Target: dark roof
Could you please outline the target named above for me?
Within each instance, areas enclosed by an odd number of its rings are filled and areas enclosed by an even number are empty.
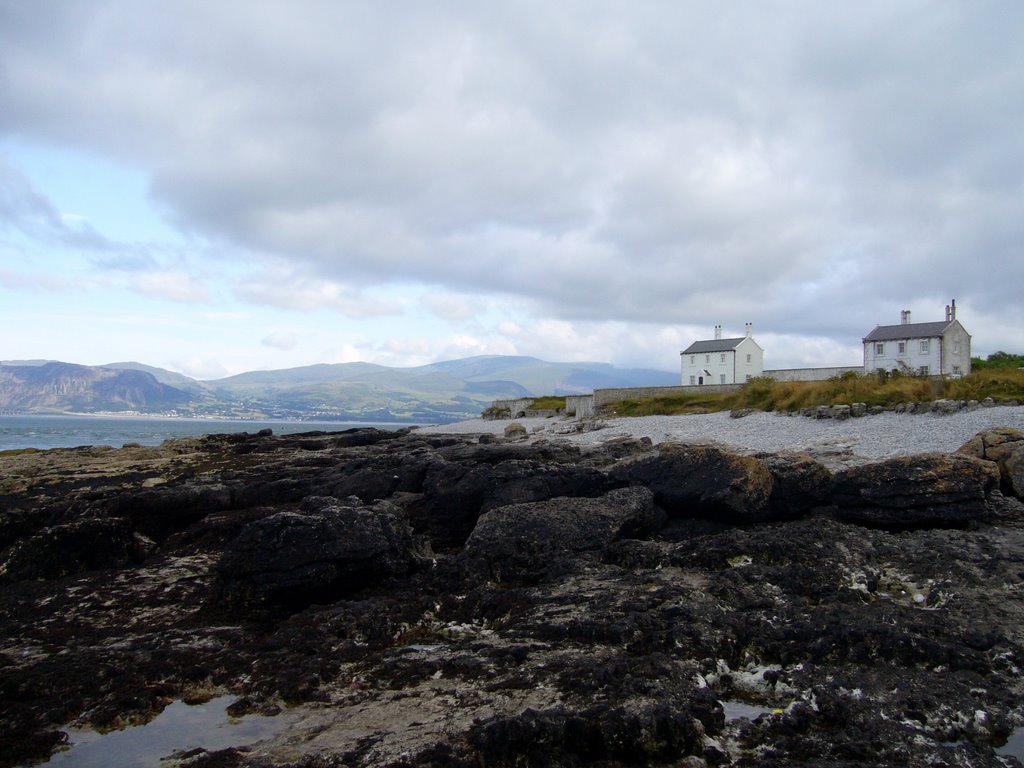
[[[681,354],[694,354],[720,352],[733,350],[745,339],[750,337],[740,337],[738,338],[709,340],[693,342],[687,349],[682,351]]]
[[[936,322],[913,323],[883,326],[878,326],[863,339],[864,342],[886,341],[916,338],[924,338],[941,337],[949,326],[956,321],[940,321]]]

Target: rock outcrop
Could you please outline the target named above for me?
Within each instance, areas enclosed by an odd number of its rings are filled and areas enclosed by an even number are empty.
[[[87,449],[0,456],[0,767],[40,762],[65,743],[69,725],[107,730],[147,721],[173,700],[200,701],[222,692],[238,697],[229,712],[287,716],[287,730],[250,746],[179,754],[175,763],[192,768],[523,766],[968,766],[983,768],[1020,764],[996,749],[1024,719],[1019,671],[1024,660],[1024,508],[1014,476],[1020,436],[1003,430],[984,433],[955,454],[932,454],[829,469],[811,455],[742,455],[714,446],[685,446],[616,438],[589,450],[562,443],[368,430],[286,436],[237,434],[168,442],[157,448]]]
[[[367,508],[355,497],[339,501],[329,497],[306,497],[295,511],[281,511],[250,523],[226,546],[216,569],[216,600],[225,604],[257,607],[270,603],[297,609],[315,602],[332,602],[378,584],[387,578],[405,576],[413,569],[417,558],[411,529],[403,513],[396,506],[383,502]]]
[[[552,498],[548,500],[497,507],[481,516],[466,544],[462,557],[477,577],[499,581],[538,581],[553,568],[563,567],[565,555],[596,551],[621,538],[647,538],[657,533],[665,523],[665,513],[654,505],[654,495],[647,488],[625,488],[611,491],[598,498]]]
[[[961,526],[983,519],[992,512],[990,501],[999,484],[999,470],[994,463],[961,454],[934,454],[912,457],[902,457],[840,471],[835,476],[830,494],[832,502],[838,507],[840,520],[889,529],[905,529],[918,527]]]
[[[998,465],[1004,490],[1018,498],[1024,498],[1024,433],[1010,427],[981,432],[959,449],[959,453],[994,462]]]
[[[752,457],[736,455],[711,446],[685,446],[665,443],[660,446],[657,455],[625,460],[610,470],[609,475],[612,482],[643,486],[654,492],[656,503],[672,516],[713,518],[730,522],[758,522],[770,518],[769,502],[773,483],[771,472],[764,463]]]

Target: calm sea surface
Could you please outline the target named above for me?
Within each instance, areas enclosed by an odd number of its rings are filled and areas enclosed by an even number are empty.
[[[23,448],[42,449],[91,445],[107,445],[119,447],[126,443],[138,443],[144,445],[157,445],[169,438],[217,433],[254,432],[270,427],[276,435],[318,430],[338,431],[358,426],[372,426],[382,429],[397,429],[410,424],[392,423],[381,423],[270,421],[135,417],[10,415],[0,417],[0,451]]]

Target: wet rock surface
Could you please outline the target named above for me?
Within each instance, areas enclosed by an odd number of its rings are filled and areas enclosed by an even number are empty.
[[[299,435],[230,435],[171,441],[158,448],[83,449],[0,456],[0,766],[42,762],[65,741],[68,723],[106,729],[149,720],[172,700],[200,701],[226,692],[238,697],[233,712],[290,712],[289,726],[264,742],[218,751],[193,750],[170,763],[191,766],[998,766],[1019,764],[994,750],[1024,719],[1024,510],[1000,462],[1012,435],[992,435],[960,454],[929,454],[831,470],[810,454],[735,455],[720,448],[618,440],[594,447],[369,430]],[[723,703],[757,705],[764,715],[729,719]]]

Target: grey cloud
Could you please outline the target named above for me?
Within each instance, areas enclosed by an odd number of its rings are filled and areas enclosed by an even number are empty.
[[[365,294],[357,288],[347,285],[321,279],[313,280],[285,272],[270,271],[252,276],[237,286],[236,293],[242,298],[255,303],[300,311],[327,308],[334,309],[351,318],[370,318],[398,314],[402,308],[394,301]]]
[[[117,245],[95,231],[88,223],[82,222],[73,226],[66,222],[59,212],[47,198],[36,191],[25,177],[0,156],[0,228],[18,232],[36,241],[92,251],[113,251],[118,249]]]
[[[786,334],[822,330],[850,334],[907,304],[956,294],[968,304],[1015,302],[1023,280],[1024,106],[1024,6],[1013,2],[958,4],[870,2],[832,6],[785,2],[750,5],[684,5],[407,3],[385,9],[354,3],[267,4],[178,2],[155,5],[112,0],[71,6],[65,16],[10,2],[0,10],[0,133],[39,137],[101,152],[150,171],[153,194],[185,228],[279,260],[301,285],[305,301],[335,306],[356,317],[388,310],[361,294],[377,284],[417,281],[454,291],[522,297],[553,317],[695,324],[752,320]],[[252,301],[281,303],[258,279],[239,292]],[[330,296],[307,289],[319,280],[347,288]]]

